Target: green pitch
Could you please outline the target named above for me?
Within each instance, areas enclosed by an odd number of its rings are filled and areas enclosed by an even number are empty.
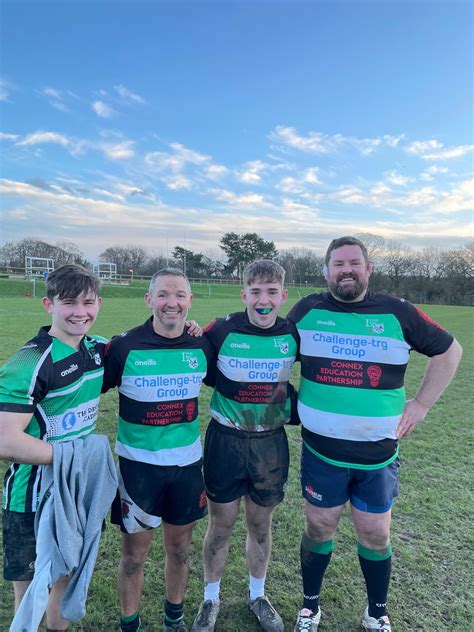
[[[401,444],[400,498],[395,502],[392,541],[394,560],[389,610],[395,630],[474,630],[469,553],[473,547],[473,504],[470,489],[473,455],[472,414],[473,337],[474,311],[470,307],[423,306],[428,314],[454,333],[464,348],[464,357],[455,380],[425,421]],[[302,501],[299,486],[299,462],[300,436],[298,428],[290,427],[288,433],[292,459],[286,498],[274,513],[273,552],[267,582],[267,593],[282,616],[287,630],[292,629],[296,612],[301,606],[301,583],[299,569],[299,544],[304,522]],[[323,615],[321,630],[344,632],[359,630],[359,620],[365,605],[365,593],[356,553],[356,540],[347,514],[335,539],[335,552],[326,576],[321,599]],[[107,632],[117,629],[119,612],[115,584],[121,537],[111,524],[104,533],[88,600],[87,618],[69,628],[74,631]],[[222,582],[221,609],[216,630],[220,632],[250,632],[258,629],[246,605],[247,574],[244,556],[244,530],[240,519],[231,541],[229,561]],[[49,320],[38,298],[1,298],[0,323],[2,334],[0,364]],[[93,330],[108,337],[140,323],[149,315],[140,296],[146,287],[137,285],[124,293],[130,298],[112,298],[105,290],[103,309]],[[144,631],[157,632],[161,630],[163,595],[163,555],[158,531],[146,568],[145,588],[141,611]],[[194,286],[195,301],[190,316],[205,325],[212,318],[241,308],[238,286],[208,286],[204,284]],[[200,550],[206,523],[203,519],[195,529],[185,616],[190,625],[202,598],[202,574]],[[116,393],[109,393],[102,398],[99,429],[113,440],[117,406]],[[7,630],[12,607],[12,592],[10,584],[0,579],[0,630]],[[425,359],[413,353],[407,376],[407,394],[411,397],[424,371]],[[200,403],[203,431],[208,420],[209,389],[204,388]],[[298,300],[298,290],[291,290],[286,309]],[[311,290],[299,289],[300,296]]]

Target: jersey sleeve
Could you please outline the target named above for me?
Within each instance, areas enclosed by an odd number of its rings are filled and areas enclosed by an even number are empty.
[[[452,335],[420,309],[407,301],[403,301],[403,305],[405,312],[402,322],[402,325],[406,339],[413,349],[418,352],[430,357],[444,353],[450,346],[454,339]]]
[[[12,356],[0,370],[0,411],[24,413],[33,413],[36,404],[44,398],[48,391],[48,373],[47,368],[50,361],[49,351],[50,347],[45,350],[35,345],[26,344],[22,349]]]
[[[104,351],[104,377],[102,391],[104,393],[115,387],[120,386],[122,377],[124,364],[122,348],[124,346],[121,343],[123,339],[119,336],[114,338],[106,344]]]
[[[297,350],[296,361],[300,361],[300,337],[296,326],[294,322],[287,318],[287,321],[292,335],[295,340],[297,346]]]
[[[203,346],[202,347],[206,357],[207,369],[206,375],[203,381],[206,386],[214,387],[215,383],[216,371],[216,353],[214,348],[207,336],[203,336],[202,340]]]
[[[289,311],[286,318],[291,322],[295,324],[299,322],[303,317],[311,308],[311,300],[314,295],[310,295],[299,300]]]

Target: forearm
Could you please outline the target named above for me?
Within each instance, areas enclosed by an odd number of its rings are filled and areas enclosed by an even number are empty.
[[[423,380],[415,396],[416,401],[428,410],[433,406],[450,383],[455,374],[462,355],[462,348],[455,339],[448,350],[443,354],[431,358],[428,363]]]
[[[21,432],[11,432],[7,434],[5,431],[0,430],[0,459],[21,463],[36,465],[48,464],[52,463],[52,455],[53,453],[52,446],[46,442]]]

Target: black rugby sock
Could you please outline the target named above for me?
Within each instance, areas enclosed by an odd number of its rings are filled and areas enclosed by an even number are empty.
[[[303,583],[303,588],[304,596],[303,607],[307,608],[316,613],[319,607],[319,596],[325,572],[329,563],[333,549],[333,540],[329,540],[324,542],[315,542],[305,534],[303,534],[300,551],[301,559],[301,568]]]
[[[389,545],[385,552],[376,551],[365,547],[359,543],[358,548],[359,561],[364,577],[366,585],[368,600],[369,615],[377,619],[387,614],[386,605],[391,572],[391,546]]]
[[[178,604],[174,604],[165,599],[165,611],[164,622],[168,625],[177,625],[182,620],[183,616],[184,609],[183,602]]]

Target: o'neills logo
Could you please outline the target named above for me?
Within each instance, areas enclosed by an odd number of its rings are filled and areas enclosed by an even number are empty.
[[[151,359],[143,360],[138,360],[134,362],[135,366],[156,366],[156,361],[150,358]]]
[[[246,349],[250,349],[250,345],[247,343],[244,342],[240,343],[231,343],[230,346],[232,348]]]
[[[69,368],[63,371],[62,371],[60,375],[64,377],[74,372],[79,368],[77,364],[72,364]]]

